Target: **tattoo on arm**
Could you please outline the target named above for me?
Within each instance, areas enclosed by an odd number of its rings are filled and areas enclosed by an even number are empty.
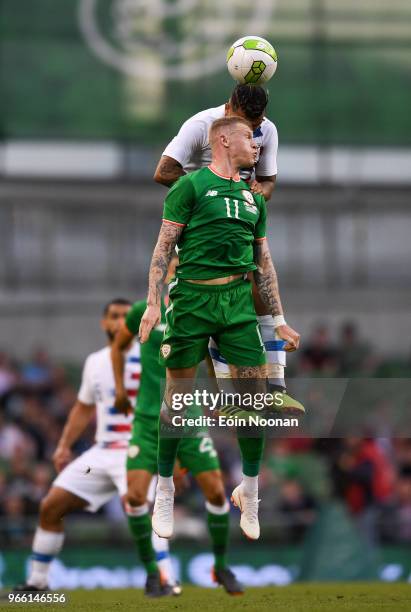
[[[157,167],[155,174],[155,180],[167,186],[171,186],[175,182],[182,176],[186,174],[185,173],[180,163],[174,159],[170,157],[166,156],[162,156]]]
[[[148,305],[159,305],[161,301],[161,295],[169,264],[175,247],[185,227],[165,222],[162,223],[157,243],[153,253],[149,275],[149,288],[147,301]]]
[[[257,269],[254,273],[256,284],[261,298],[269,309],[271,314],[274,316],[283,314],[283,311],[280,296],[277,276],[268,247],[266,240],[255,241],[254,253]]]

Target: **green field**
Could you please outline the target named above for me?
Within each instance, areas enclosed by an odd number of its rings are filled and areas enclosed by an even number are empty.
[[[203,589],[196,587],[186,586],[180,598],[169,597],[153,600],[144,597],[142,591],[129,589],[87,591],[83,590],[67,591],[68,603],[61,605],[18,604],[13,605],[3,604],[4,608],[13,608],[55,611],[59,610],[85,612],[132,610],[148,610],[181,612],[197,610],[203,612],[221,610],[263,612],[267,611],[288,612],[376,612],[380,610],[388,612],[411,611],[411,585],[403,583],[361,583],[319,584],[312,583],[294,585],[287,587],[249,588],[243,597],[230,597],[220,590]]]

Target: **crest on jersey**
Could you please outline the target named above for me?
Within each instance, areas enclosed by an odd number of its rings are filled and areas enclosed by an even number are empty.
[[[133,458],[137,457],[140,451],[140,447],[136,445],[130,445],[128,448],[128,453],[127,451],[128,457]]]
[[[251,192],[246,190],[242,190],[242,193],[246,200],[249,204],[254,205],[254,198]]]
[[[168,344],[162,344],[160,350],[161,356],[165,359],[167,359],[169,356],[171,352],[171,346]]]

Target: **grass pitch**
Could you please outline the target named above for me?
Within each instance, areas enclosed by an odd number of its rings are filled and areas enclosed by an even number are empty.
[[[411,611],[411,585],[404,583],[354,583],[324,584],[309,583],[293,585],[286,587],[249,588],[243,596],[231,597],[227,595],[220,589],[203,589],[191,586],[185,586],[181,597],[168,597],[154,600],[145,597],[140,589],[106,590],[101,589],[90,591],[85,590],[67,591],[67,603],[57,605],[25,604],[9,604],[1,602],[0,607],[40,611],[89,612],[151,611],[162,612],[213,612],[230,610],[230,612],[364,612],[400,612]]]

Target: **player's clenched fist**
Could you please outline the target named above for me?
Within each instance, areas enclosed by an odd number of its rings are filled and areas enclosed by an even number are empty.
[[[297,350],[299,348],[300,340],[300,335],[292,328],[285,324],[284,325],[278,326],[275,330],[280,339],[281,339],[287,342],[284,348],[285,351],[290,352]]]
[[[264,195],[264,192],[261,183],[255,180],[252,180],[249,184],[250,191],[255,194],[259,194]]]
[[[142,344],[147,341],[153,328],[159,324],[161,320],[161,313],[160,306],[154,305],[148,305],[141,320],[139,330],[139,339]]]
[[[127,415],[133,411],[133,408],[129,399],[127,392],[124,390],[120,392],[116,392],[116,394],[114,402],[114,406],[118,412],[123,413],[121,414]]]
[[[72,457],[71,451],[68,447],[58,446],[55,451],[52,458],[55,468],[58,473],[71,461]]]

